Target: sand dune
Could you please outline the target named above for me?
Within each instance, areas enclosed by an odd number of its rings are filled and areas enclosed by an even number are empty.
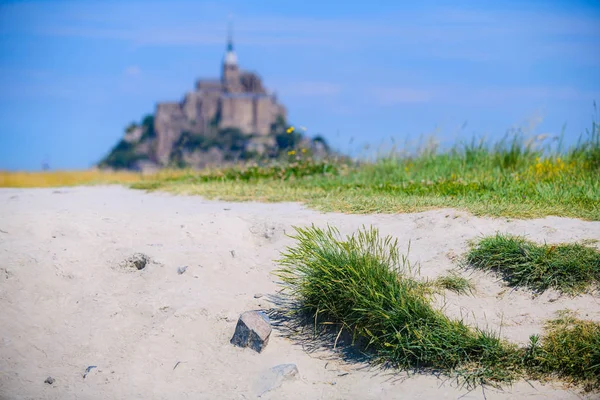
[[[256,385],[262,372],[278,364],[295,363],[299,376],[261,397],[267,399],[434,399],[483,399],[482,388],[469,393],[448,379],[425,375],[409,376],[389,370],[372,369],[359,362],[346,362],[330,351],[310,353],[275,329],[263,354],[232,346],[229,342],[241,311],[272,308],[271,298],[280,288],[271,274],[280,251],[294,242],[284,234],[293,232],[292,226],[329,223],[350,234],[363,225],[375,225],[383,235],[394,235],[405,249],[411,241],[410,261],[420,264],[423,278],[435,277],[454,267],[452,258],[465,252],[468,240],[499,231],[527,236],[534,241],[561,242],[600,238],[600,223],[553,217],[526,221],[475,217],[453,210],[438,210],[414,214],[384,215],[352,215],[316,213],[297,204],[228,203],[158,193],[148,194],[119,187],[0,190],[0,399],[256,399]],[[600,321],[600,298],[587,295],[570,298],[548,292],[535,298],[528,292],[508,290],[492,276],[479,273],[471,275],[478,289],[475,296],[446,295],[446,312],[478,325],[499,331],[507,339],[524,343],[532,333],[540,333],[544,321],[562,309],[578,310],[583,318]],[[485,389],[486,399],[510,399],[533,398],[556,399],[580,398],[579,394],[556,384],[529,383],[523,381],[501,390]],[[149,255],[154,262],[141,271],[122,269],[119,262],[137,251]],[[55,379],[52,385],[43,382],[49,375]],[[189,268],[181,275],[176,270],[184,265]],[[88,366],[94,367],[82,378]]]

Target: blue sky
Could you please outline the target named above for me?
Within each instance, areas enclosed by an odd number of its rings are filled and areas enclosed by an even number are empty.
[[[45,159],[55,169],[85,169],[104,156],[121,137],[125,126],[153,112],[157,102],[180,100],[199,77],[218,77],[225,46],[228,15],[233,19],[235,44],[241,68],[257,71],[288,108],[290,122],[307,127],[309,135],[321,134],[339,149],[356,151],[366,143],[372,146],[434,134],[445,143],[476,136],[500,137],[511,127],[521,127],[534,134],[559,134],[566,123],[566,141],[573,141],[592,124],[594,100],[600,101],[600,2],[568,1],[370,1],[181,1],[6,1],[0,2],[0,169],[39,169]]]

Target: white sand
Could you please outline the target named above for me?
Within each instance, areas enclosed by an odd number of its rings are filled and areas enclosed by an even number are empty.
[[[332,223],[345,234],[370,224],[397,238],[405,250],[411,240],[410,260],[420,263],[423,277],[434,277],[454,267],[448,255],[464,253],[468,240],[498,231],[526,235],[533,240],[555,242],[600,239],[600,223],[553,217],[528,221],[478,218],[452,210],[396,215],[350,215],[317,213],[296,204],[223,203],[195,197],[177,197],[166,194],[151,194],[115,187],[24,190],[0,189],[0,399],[256,399],[255,387],[263,370],[284,363],[297,363],[299,377],[262,397],[268,399],[453,399],[465,395],[463,399],[484,398],[481,388],[469,394],[449,380],[426,375],[411,376],[366,368],[361,364],[332,359],[333,352],[307,353],[300,345],[285,338],[275,329],[263,354],[229,345],[238,315],[245,310],[272,308],[269,299],[279,288],[270,272],[277,266],[274,261],[285,246],[294,243],[283,232],[293,233],[291,226]],[[528,292],[507,290],[490,275],[472,274],[478,289],[476,297],[447,295],[447,312],[497,331],[503,320],[502,336],[524,343],[531,334],[540,333],[544,321],[563,308],[578,310],[583,318],[600,321],[600,298],[586,295],[571,299],[547,293],[534,299]],[[556,399],[580,398],[576,392],[563,389],[560,385],[520,382],[502,391],[486,389],[487,399],[551,398]],[[136,251],[147,254],[158,262],[141,271],[127,272],[117,267],[119,262]],[[83,380],[82,373],[90,365],[98,366]],[[179,266],[189,266],[183,275],[176,273]],[[55,379],[53,386],[43,382],[49,375]],[[268,296],[253,298],[257,292]]]

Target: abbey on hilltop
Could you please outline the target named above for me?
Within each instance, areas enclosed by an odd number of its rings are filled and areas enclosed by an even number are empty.
[[[197,81],[195,90],[188,93],[181,102],[158,103],[153,124],[157,137],[156,156],[158,162],[163,165],[168,162],[171,148],[179,138],[182,132],[209,135],[209,129],[223,130],[227,128],[235,128],[244,134],[266,136],[271,132],[271,127],[279,118],[286,119],[286,108],[279,104],[275,96],[268,93],[264,87],[261,79],[257,74],[240,70],[230,33],[228,38],[227,49],[222,64],[220,79],[202,79]]]
[[[265,157],[272,158],[299,146],[303,148],[302,154],[322,155],[329,151],[323,138],[308,139],[297,132],[287,133],[286,108],[278,102],[275,95],[266,90],[260,77],[256,73],[240,70],[230,30],[228,37],[226,51],[222,62],[220,79],[201,79],[196,82],[195,89],[187,93],[181,102],[158,103],[154,115],[147,115],[140,124],[132,123],[126,130],[125,136],[99,164],[99,167],[144,170],[172,166],[181,166],[201,168],[205,166]]]

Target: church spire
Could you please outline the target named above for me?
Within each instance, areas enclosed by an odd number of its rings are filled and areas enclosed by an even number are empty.
[[[227,51],[234,51],[233,46],[233,31],[231,19],[228,23],[227,45]]]
[[[230,19],[228,26],[227,45],[227,50],[225,56],[224,63],[227,65],[237,65],[237,57],[234,50],[233,43],[233,32],[232,23]]]

